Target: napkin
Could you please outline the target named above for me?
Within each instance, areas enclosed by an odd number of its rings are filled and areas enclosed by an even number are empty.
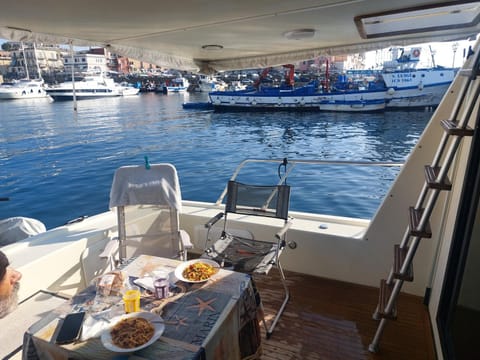
[[[85,319],[83,325],[81,337],[81,342],[91,338],[98,337],[106,330],[110,328],[115,322],[118,318],[117,317],[124,314],[124,310],[123,303],[120,303],[113,306],[107,310],[89,314]]]
[[[95,316],[94,317],[89,315],[85,320],[83,324],[82,332],[81,337],[81,341],[85,341],[88,339],[100,336],[102,332],[109,328],[111,325],[110,321],[106,318]]]
[[[147,277],[138,278],[133,281],[135,284],[143,288],[152,292],[154,292],[154,281],[153,277],[151,277],[147,276]]]

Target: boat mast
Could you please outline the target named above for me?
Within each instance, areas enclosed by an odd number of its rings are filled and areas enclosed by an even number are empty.
[[[74,66],[74,51],[72,42],[70,42],[70,46],[71,64],[71,75],[72,85],[73,97],[73,101],[74,111],[77,112],[77,105],[76,96],[75,85]]]
[[[27,60],[26,56],[25,51],[24,43],[22,41],[21,43],[21,47],[24,60],[24,65],[26,76],[26,77],[28,80],[30,79],[29,74]]]
[[[34,57],[37,70],[39,80],[40,79],[42,79],[41,71],[38,60],[37,53],[36,44],[35,42],[33,43]]]

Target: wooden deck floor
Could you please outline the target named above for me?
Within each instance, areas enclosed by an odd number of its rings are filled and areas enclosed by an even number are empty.
[[[376,331],[377,321],[372,319],[372,313],[376,307],[378,296],[378,288],[357,285],[286,272],[287,281],[291,292],[291,298],[270,339],[266,339],[263,328],[262,360],[289,360],[372,359],[427,360],[436,358],[431,332],[428,313],[420,297],[402,294],[398,300],[398,319],[387,324],[377,353],[373,354],[368,351],[368,347]],[[267,321],[272,318],[272,313],[278,308],[283,295],[281,284],[278,279],[277,271],[273,268],[268,278],[255,278],[264,305]]]

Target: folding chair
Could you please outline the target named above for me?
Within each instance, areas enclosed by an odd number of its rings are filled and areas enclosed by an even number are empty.
[[[283,250],[286,244],[286,234],[292,223],[288,215],[290,192],[290,186],[283,184],[273,186],[249,185],[230,180],[227,189],[227,197],[224,212],[218,214],[205,225],[209,233],[212,226],[223,217],[223,230],[220,238],[211,245],[206,244],[205,254],[203,256],[213,259],[223,266],[233,268],[233,270],[250,274],[260,274],[267,275],[273,266],[278,268],[282,284],[285,291],[285,297],[269,328],[268,329],[264,317],[262,320],[267,332],[267,338],[270,337],[289,299],[289,293],[280,259]],[[235,235],[233,231],[229,231],[228,218],[229,213],[267,217],[273,219],[283,220],[281,229],[272,237],[272,241],[264,241]],[[210,237],[207,233],[207,244]],[[280,221],[272,221],[275,223]]]
[[[187,250],[192,247],[188,233],[179,229],[179,213],[181,209],[181,192],[177,172],[174,166],[166,163],[149,165],[148,163],[144,166],[124,166],[117,169],[115,173],[111,189],[109,207],[117,209],[118,237],[118,250],[121,263],[133,256],[144,254],[187,260]],[[106,256],[113,251],[107,246],[102,256]]]

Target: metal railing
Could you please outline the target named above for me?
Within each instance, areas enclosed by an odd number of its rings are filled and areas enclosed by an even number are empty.
[[[282,184],[292,171],[298,164],[320,165],[339,166],[360,166],[383,167],[399,167],[403,166],[403,163],[393,162],[379,162],[365,161],[331,160],[296,159],[289,159],[285,158],[283,159],[245,159],[237,166],[230,180],[235,180],[244,166],[251,163],[276,163],[280,166],[285,166],[285,172],[280,178],[278,184]],[[227,183],[222,193],[216,202],[216,206],[222,204],[223,200],[227,193],[228,185]]]

